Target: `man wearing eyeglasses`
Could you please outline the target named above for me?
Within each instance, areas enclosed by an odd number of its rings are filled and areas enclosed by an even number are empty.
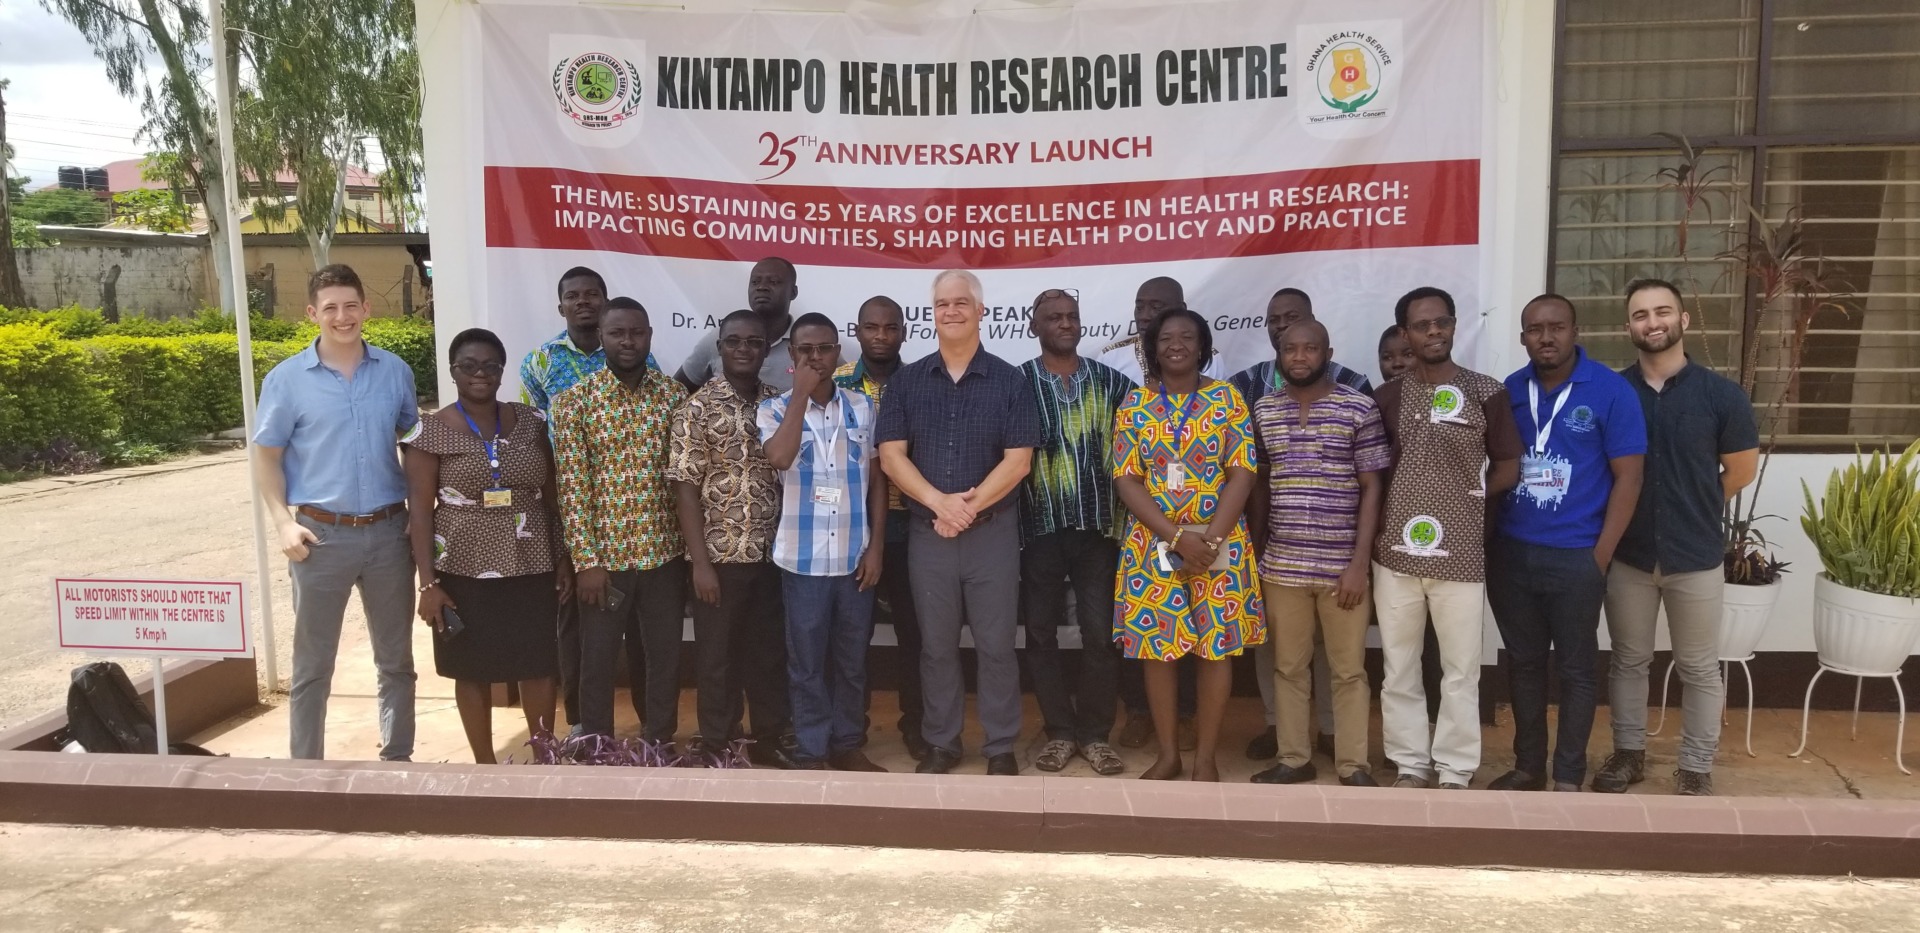
[[[778,572],[771,560],[772,539],[780,507],[780,482],[762,449],[756,420],[759,404],[780,394],[759,377],[768,349],[764,320],[752,310],[738,310],[721,320],[716,343],[722,372],[675,409],[667,477],[674,486],[680,529],[688,545],[696,658],[699,734],[688,750],[696,764],[724,751],[742,722],[742,697],[752,716],[750,757],[757,763],[789,768],[792,754],[783,621]]]
[[[1394,455],[1380,533],[1374,548],[1374,598],[1385,660],[1381,697],[1384,749],[1400,775],[1393,786],[1416,788],[1466,789],[1481,760],[1481,736],[1478,705],[1486,567],[1484,543],[1489,501],[1517,485],[1521,445],[1504,385],[1492,377],[1465,369],[1451,359],[1456,319],[1453,298],[1440,288],[1412,289],[1395,304],[1395,321],[1407,334],[1415,355],[1414,368],[1379,389],[1376,398]],[[1421,656],[1429,615],[1440,647],[1443,676],[1439,718],[1430,731],[1421,672]]]
[[[790,261],[779,257],[768,257],[757,262],[750,271],[748,286],[748,307],[762,318],[769,341],[769,351],[760,368],[761,381],[782,391],[792,388],[793,380],[787,348],[792,321],[790,304],[798,297],[797,270]],[[691,393],[704,385],[721,369],[717,347],[718,326],[707,332],[697,341],[675,376]]]
[[[1082,332],[1078,298],[1054,288],[1038,295],[1031,308],[1029,332],[1039,340],[1041,355],[1019,367],[1032,389],[1043,435],[1022,488],[1023,514],[1022,581],[1026,606],[1026,658],[1048,739],[1034,765],[1042,771],[1059,772],[1076,753],[1099,775],[1115,775],[1125,766],[1109,742],[1114,720],[1119,658],[1113,640],[1114,581],[1123,531],[1120,503],[1112,485],[1113,428],[1116,414],[1134,383],[1112,368],[1077,354]],[[1077,676],[1069,687],[1058,648],[1058,628],[1066,615],[1066,594],[1072,588],[1081,643]]]
[[[803,314],[793,326],[789,353],[794,372],[795,388],[759,403],[757,425],[767,460],[781,475],[781,513],[772,556],[780,571],[787,618],[787,673],[797,740],[794,768],[883,772],[863,754],[867,715],[866,658],[872,635],[874,598],[883,571],[887,483],[878,471],[874,403],[864,394],[838,386],[831,377],[840,353],[837,327],[821,314]]]

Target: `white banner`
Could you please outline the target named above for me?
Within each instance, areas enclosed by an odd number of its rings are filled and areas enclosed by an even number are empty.
[[[60,649],[96,655],[136,655],[194,658],[253,657],[244,585],[233,581],[169,581],[81,578],[57,578],[53,580],[56,611],[56,634]]]
[[[1184,283],[1188,304],[1211,319],[1229,372],[1271,356],[1262,321],[1267,299],[1282,286],[1308,291],[1343,363],[1375,373],[1374,346],[1399,294],[1423,284],[1449,289],[1460,305],[1459,359],[1481,361],[1481,313],[1492,303],[1483,279],[1488,41],[1486,0],[1366,0],[1336,5],[1295,0],[1178,3],[1121,3],[974,11],[971,3],[911,11],[857,3],[846,13],[662,11],[485,2],[472,12],[479,146],[484,192],[485,255],[469,308],[442,309],[440,321],[495,329],[515,359],[560,330],[555,283],[565,268],[586,264],[652,312],[656,354],[670,372],[717,317],[746,306],[747,271],[756,259],[781,255],[799,266],[796,312],[820,311],[847,329],[865,298],[888,294],[908,310],[908,360],[932,349],[929,285],[939,268],[973,268],[985,282],[987,347],[1013,363],[1038,354],[1024,324],[1031,297],[1056,286],[1081,295],[1087,356],[1131,332],[1133,292],[1143,280],[1166,274]]]

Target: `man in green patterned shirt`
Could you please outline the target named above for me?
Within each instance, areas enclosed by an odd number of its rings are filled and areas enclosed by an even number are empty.
[[[1111,484],[1114,416],[1135,383],[1117,370],[1077,354],[1082,335],[1078,299],[1056,288],[1035,298],[1028,331],[1039,339],[1042,355],[1021,365],[1039,410],[1043,436],[1022,486],[1024,543],[1021,560],[1025,599],[1026,659],[1048,738],[1034,765],[1042,771],[1059,772],[1076,752],[1100,775],[1118,774],[1125,766],[1109,743],[1115,708],[1119,659],[1112,640],[1114,585],[1122,528],[1120,504]],[[1072,587],[1081,642],[1078,677],[1070,689],[1063,673],[1058,646],[1058,626],[1064,621],[1067,588]]]
[[[677,382],[647,365],[652,333],[647,311],[632,299],[614,299],[603,314],[600,331],[608,368],[587,378],[555,399],[552,419],[559,492],[567,539],[577,569],[576,594],[582,608],[581,733],[613,735],[614,660],[630,618],[636,618],[646,653],[646,699],[642,738],[670,744],[677,723],[678,671],[688,572],[673,496],[667,480],[672,412],[687,394]]]

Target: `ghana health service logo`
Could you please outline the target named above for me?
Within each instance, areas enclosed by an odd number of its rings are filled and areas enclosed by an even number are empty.
[[[1397,59],[1400,49],[1400,24],[1399,20],[1341,25],[1303,26],[1299,29],[1300,46],[1307,51],[1304,69],[1313,91],[1297,109],[1303,125],[1316,136],[1341,138],[1368,135],[1379,130],[1393,113],[1401,68]]]
[[[578,126],[592,130],[618,129],[634,119],[642,105],[642,89],[638,68],[630,61],[602,51],[589,51],[561,59],[552,73],[552,89],[562,112]]]

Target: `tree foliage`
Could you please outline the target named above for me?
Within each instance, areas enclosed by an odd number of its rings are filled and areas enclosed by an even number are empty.
[[[189,231],[190,214],[177,192],[163,189],[142,188],[115,193],[112,199],[115,216],[143,229],[161,233],[184,233]]]
[[[370,0],[231,0],[236,38],[250,72],[236,112],[240,158],[249,175],[264,179],[289,171],[297,182],[292,197],[258,203],[255,214],[265,220],[286,221],[290,206],[297,211],[297,228],[307,236],[315,265],[322,265],[345,204],[345,173],[348,165],[368,166],[368,140],[376,143],[388,166],[383,183],[395,204],[410,205],[420,165],[418,70],[413,44],[413,4]]]
[[[43,225],[100,227],[108,221],[108,204],[90,192],[63,188],[48,188],[28,193],[12,207],[16,218]]]
[[[125,97],[141,99],[148,118],[139,134],[163,150],[180,154],[183,176],[199,194],[206,209],[210,239],[217,255],[224,255],[229,234],[225,220],[229,194],[219,171],[219,149],[211,93],[202,78],[210,75],[208,22],[200,4],[186,0],[40,0],[41,6],[73,23],[103,64],[108,81]],[[234,294],[228,263],[214,263],[224,302]]]

